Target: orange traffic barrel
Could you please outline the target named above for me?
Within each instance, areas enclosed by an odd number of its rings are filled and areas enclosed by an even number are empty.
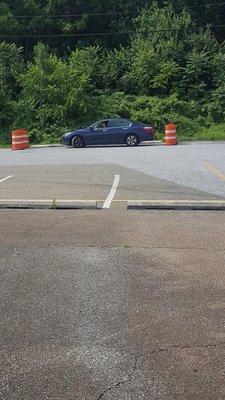
[[[24,129],[17,129],[19,130],[12,131],[12,150],[21,150],[25,149],[29,147],[29,143],[28,132]]]
[[[165,128],[165,142],[164,140],[165,145],[177,145],[178,141],[177,143],[176,126],[176,125],[172,123],[169,123]]]

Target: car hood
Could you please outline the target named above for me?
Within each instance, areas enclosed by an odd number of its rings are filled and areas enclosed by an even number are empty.
[[[79,128],[74,131],[76,132],[84,132],[88,130],[88,128]]]

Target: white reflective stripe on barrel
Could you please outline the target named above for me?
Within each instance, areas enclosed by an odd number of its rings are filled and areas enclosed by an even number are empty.
[[[173,134],[176,133],[176,130],[166,130],[165,133],[167,134],[171,134],[169,133]]]
[[[12,135],[13,140],[14,139],[18,139],[19,138],[24,139],[25,137],[25,139],[29,137],[26,135]]]
[[[14,145],[26,144],[30,142],[28,141],[22,141],[20,142],[13,142],[13,146]]]
[[[170,137],[166,136],[165,139],[166,140],[176,139],[176,136],[168,136]]]
[[[29,143],[29,140],[24,140],[20,141],[16,140],[12,140],[12,143],[15,144],[25,143]]]

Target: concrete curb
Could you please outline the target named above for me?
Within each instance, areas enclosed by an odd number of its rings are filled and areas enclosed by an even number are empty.
[[[32,145],[29,147],[34,148],[45,148],[54,147],[52,148],[57,147],[63,147],[63,145],[61,144],[50,144],[42,145],[36,144],[38,145]]]
[[[139,143],[142,145],[146,145],[150,146],[157,145],[164,145],[164,142],[161,140],[155,140],[151,141],[143,141]]]
[[[207,145],[214,144],[225,144],[225,140],[218,139],[220,140],[213,140],[211,141],[207,140],[203,141],[205,140],[198,140],[194,141],[196,140],[191,141],[187,140],[188,141],[183,140],[179,141],[179,144],[184,145],[202,144],[209,144]]]
[[[75,210],[73,209],[82,210],[82,209],[89,210],[95,210],[99,209],[97,201],[84,201],[62,200],[0,200],[0,209],[44,209],[67,210]]]
[[[217,210],[221,210],[225,211],[225,201],[215,200],[208,200],[204,201],[198,200],[152,200],[148,201],[128,201],[127,205],[127,209],[131,209],[136,210],[140,209],[147,210]]]

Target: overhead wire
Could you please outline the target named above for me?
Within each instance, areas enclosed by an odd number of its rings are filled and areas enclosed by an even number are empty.
[[[68,14],[63,14],[35,15],[11,15],[12,17],[17,18],[40,18],[44,19],[55,18],[79,18],[86,17],[99,16],[103,16],[124,15],[135,14],[141,10],[139,9],[135,9],[137,10],[127,11],[117,11],[97,13],[88,13]],[[216,4],[214,3],[209,3],[190,6],[188,5],[189,10],[190,9],[206,8],[215,7],[213,8],[218,7],[225,6],[225,2],[221,2]],[[183,7],[175,7],[175,9],[184,9],[188,6],[184,5]]]
[[[97,32],[77,33],[73,33],[51,34],[35,34],[13,35],[0,35],[0,38],[32,38],[65,37],[72,37],[93,36],[103,36],[124,35],[129,35],[133,34],[133,31],[122,31],[118,32]],[[159,32],[179,32],[183,29],[179,28],[181,29],[170,28],[172,29],[164,29],[140,30],[136,33],[143,34],[145,34]],[[196,31],[209,28],[221,28],[225,27],[225,24],[212,25],[207,25],[194,28],[188,28],[188,32],[192,31]]]

